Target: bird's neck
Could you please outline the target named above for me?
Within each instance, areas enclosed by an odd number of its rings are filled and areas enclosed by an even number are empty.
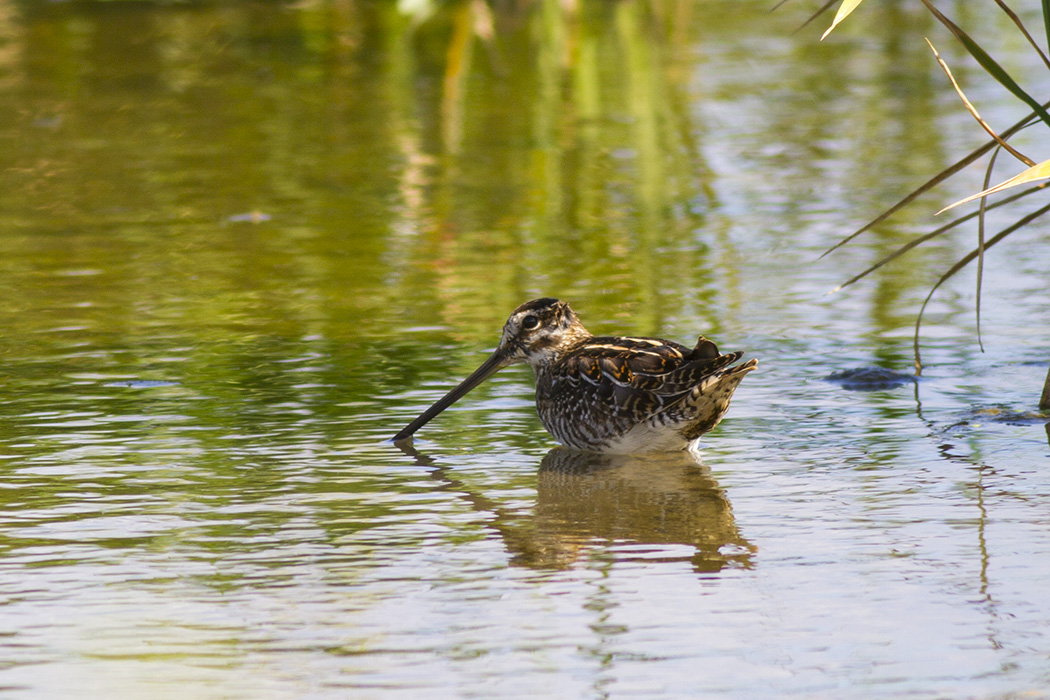
[[[550,344],[539,343],[532,347],[526,360],[538,376],[542,373],[546,372],[570,352],[594,337],[581,325],[573,325],[555,342],[552,338]]]

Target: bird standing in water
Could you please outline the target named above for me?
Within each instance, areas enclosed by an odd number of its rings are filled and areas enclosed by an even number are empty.
[[[759,364],[755,359],[731,367],[744,353],[720,354],[715,344],[701,336],[694,348],[658,338],[592,337],[567,303],[549,297],[527,302],[515,309],[505,324],[499,345],[488,359],[466,379],[397,434],[394,442],[408,439],[416,431],[502,367],[524,362],[532,367],[536,376],[536,407],[545,428],[565,446],[580,450],[615,453],[672,451],[685,449],[702,434],[714,428],[728,409],[731,397],[743,377]]]

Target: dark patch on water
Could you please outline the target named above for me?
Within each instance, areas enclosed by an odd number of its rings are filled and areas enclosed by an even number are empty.
[[[1021,426],[1046,424],[1050,419],[1050,414],[1043,412],[1031,410],[1027,411],[1019,411],[1000,406],[989,406],[975,408],[962,415],[959,419],[948,428],[963,426],[975,426],[985,423],[996,423]]]
[[[825,377],[823,380],[840,384],[844,389],[852,391],[876,391],[896,388],[906,384],[912,384],[918,380],[915,375],[877,367],[862,367],[836,371]]]

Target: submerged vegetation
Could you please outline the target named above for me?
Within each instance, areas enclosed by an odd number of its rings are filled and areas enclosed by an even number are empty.
[[[919,336],[923,315],[932,296],[941,285],[970,263],[977,259],[976,323],[978,344],[980,341],[980,306],[983,266],[985,252],[1011,234],[1045,215],[1050,209],[1045,196],[1039,197],[1039,205],[1027,211],[990,237],[986,235],[986,215],[989,211],[1025,200],[1044,189],[1050,176],[1050,159],[1037,162],[1011,143],[1011,139],[1028,127],[1050,128],[1050,102],[1042,102],[1020,85],[980,42],[936,8],[930,0],[919,0],[938,22],[945,26],[987,74],[1029,108],[1029,112],[1008,128],[997,132],[981,115],[966,95],[931,41],[927,39],[931,51],[967,110],[988,134],[990,139],[946,168],[825,252],[830,253],[881,223],[921,196],[988,154],[983,190],[947,206],[940,213],[977,200],[978,209],[909,241],[839,286],[836,291],[864,278],[879,268],[916,247],[961,225],[976,219],[976,246],[946,270],[929,291],[916,319],[913,344],[917,374],[922,370]],[[993,0],[1000,10],[1007,16],[1050,73],[1050,60],[1019,15],[1002,0]],[[1024,170],[992,187],[998,158],[1003,151],[1025,166]],[[863,0],[843,0],[831,25],[821,38],[826,37],[861,4]],[[1041,7],[1043,29],[1050,45],[1050,2],[1043,0]],[[1041,410],[1050,410],[1050,373],[1048,373],[1039,404]],[[1011,192],[1008,196],[989,202],[991,195],[1027,185],[1024,190]],[[834,3],[828,2],[810,20],[826,11]]]

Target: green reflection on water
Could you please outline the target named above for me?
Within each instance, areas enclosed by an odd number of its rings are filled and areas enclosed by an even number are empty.
[[[921,39],[929,25],[898,3],[876,4],[870,36],[853,36],[874,58],[847,44],[789,39],[799,17],[754,3],[681,0],[617,2],[432,3],[429,16],[403,14],[395,2],[336,0],[298,3],[0,3],[0,470],[0,546],[11,569],[3,592],[32,619],[32,596],[84,601],[120,621],[158,606],[177,619],[187,595],[196,605],[188,623],[162,616],[149,640],[178,658],[207,637],[211,654],[241,659],[272,643],[312,645],[313,659],[381,650],[393,631],[380,625],[324,635],[327,622],[364,609],[393,624],[384,607],[422,579],[439,593],[427,601],[442,612],[462,600],[450,582],[518,581],[520,563],[541,583],[567,571],[611,578],[618,563],[665,562],[678,590],[731,568],[761,576],[755,534],[780,547],[778,526],[802,528],[831,491],[822,526],[845,541],[862,522],[927,487],[925,467],[906,472],[934,428],[915,421],[919,392],[850,396],[816,381],[830,370],[863,360],[902,370],[910,354],[898,336],[930,282],[917,267],[896,269],[837,305],[819,295],[927,223],[912,211],[823,267],[812,263],[852,215],[861,220],[951,157],[952,130],[929,127],[941,109]],[[504,372],[434,424],[432,463],[405,456],[380,442],[474,367],[515,305],[543,293],[570,299],[592,332],[662,335],[691,344],[703,332],[729,350],[751,344],[763,361],[709,448],[717,478],[698,464],[603,468],[563,466],[533,414],[528,370]],[[276,618],[233,613],[209,628],[227,592],[291,590]],[[931,570],[955,571],[955,540],[926,554],[937,599],[944,597]],[[733,482],[759,501],[737,528],[740,497],[726,483],[725,463],[741,467]],[[282,638],[283,616],[309,615],[310,642]],[[981,586],[993,591],[997,574],[981,520]],[[798,472],[820,485],[788,502],[777,489]],[[970,479],[963,494],[994,515],[1000,506]],[[955,251],[947,241],[918,252],[937,268]],[[745,616],[742,637],[761,641],[770,629]],[[823,564],[837,552],[778,553],[807,563]],[[901,519],[921,524],[926,501],[917,499]],[[40,645],[62,658],[80,657],[50,637]],[[969,306],[955,298],[932,311],[944,317]],[[792,600],[816,609],[822,589]],[[131,645],[118,629],[97,644]],[[419,646],[445,644],[440,624]],[[113,612],[123,594],[138,602],[129,612]],[[609,588],[598,596],[614,610],[620,594]],[[96,639],[91,621],[69,637]],[[23,568],[55,574],[24,580]]]
[[[392,326],[445,326],[461,339],[488,336],[519,301],[546,292],[584,301],[611,329],[658,334],[683,310],[716,333],[741,294],[738,269],[750,256],[724,235],[727,225],[708,155],[723,146],[708,143],[707,117],[696,110],[717,78],[706,74],[708,35],[741,32],[753,10],[732,2],[701,9],[684,2],[583,3],[575,14],[552,0],[494,13],[478,3],[441,4],[424,20],[400,15],[394,3],[312,3],[292,8],[247,3],[219,7],[85,4],[47,6],[7,20],[4,33],[25,50],[0,57],[8,97],[0,200],[11,322],[57,315],[73,325],[93,316],[109,330],[124,332],[159,318],[195,336],[214,326],[225,336],[235,319],[267,334],[389,337]],[[778,115],[741,114],[744,126],[787,131],[788,143],[809,153],[831,134],[808,97],[777,105]],[[887,112],[908,114],[902,134],[916,133],[929,116],[927,87],[903,88],[900,48],[887,47],[888,84],[899,85],[907,110],[877,94],[860,110],[873,130]],[[846,94],[846,78],[824,71],[802,71],[789,96]],[[885,277],[889,287],[876,303],[876,322],[897,325],[901,318],[878,319],[924,282]],[[47,298],[62,289],[48,274],[93,274],[61,299]],[[938,142],[925,137],[904,147],[939,161]],[[802,65],[816,64],[819,48],[799,41]],[[861,141],[878,144],[881,135],[866,131]],[[773,31],[793,21],[775,14]]]

